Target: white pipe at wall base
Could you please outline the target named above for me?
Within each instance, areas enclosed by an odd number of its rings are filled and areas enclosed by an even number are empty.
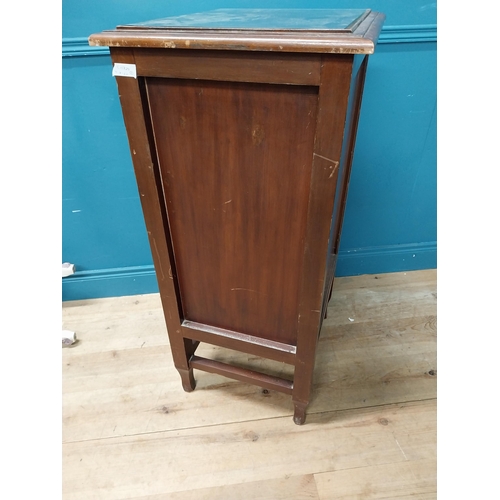
[[[63,263],[62,266],[62,278],[69,276],[75,273],[75,265],[70,263]]]
[[[74,332],[67,330],[62,330],[62,347],[66,347],[71,345],[75,343],[77,339],[76,336],[75,332]]]

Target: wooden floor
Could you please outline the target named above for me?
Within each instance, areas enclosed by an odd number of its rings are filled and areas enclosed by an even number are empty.
[[[72,499],[183,499],[245,500],[316,499],[436,499],[436,274],[435,270],[337,278],[318,347],[313,394],[305,426],[293,424],[291,397],[196,370],[197,388],[193,393],[184,393],[172,360],[158,294],[63,303],[63,328],[75,331],[80,342],[63,350],[63,499]],[[257,369],[285,371],[287,366],[240,354],[240,361],[251,361]],[[222,360],[228,352],[208,346],[203,352]]]

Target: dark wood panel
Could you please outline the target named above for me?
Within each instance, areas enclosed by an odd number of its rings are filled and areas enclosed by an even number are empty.
[[[361,100],[368,57],[363,55],[356,55],[353,59],[353,63],[346,121],[344,127],[344,136],[335,197],[334,209],[331,224],[328,248],[329,255],[327,266],[327,278],[325,282],[324,297],[324,303],[323,308],[326,314],[326,307],[331,296],[334,278],[335,269],[340,241],[342,224],[345,210],[351,168],[354,151],[356,133],[361,104]]]
[[[343,221],[344,217],[353,158],[358,125],[365,79],[368,60],[368,56],[355,56],[355,59],[360,59],[360,65],[358,70],[354,75],[352,88],[350,94],[352,97],[353,103],[350,111],[348,123],[346,125],[345,152],[346,150],[345,167],[342,172],[341,185],[341,193],[339,197],[339,207],[334,222],[333,234],[335,238],[332,245],[332,252],[338,255]]]
[[[220,51],[198,50],[188,51],[177,49],[165,51],[154,49],[139,49],[134,52],[138,75],[152,77],[176,78],[261,83],[289,84],[300,85],[319,85],[320,68],[321,56],[304,54],[248,53],[241,54],[228,51]]]
[[[315,87],[184,81],[148,78],[147,88],[175,256],[184,318],[196,322],[289,344],[295,346],[297,333],[299,289],[303,265],[303,249],[305,234],[318,95]]]

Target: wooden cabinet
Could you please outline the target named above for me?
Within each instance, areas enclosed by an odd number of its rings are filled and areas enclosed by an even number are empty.
[[[372,53],[385,16],[368,10],[252,10],[227,9],[124,26],[89,37],[90,45],[109,46],[162,301],[174,361],[186,392],[196,388],[192,369],[204,370],[292,395],[295,422],[303,424],[312,386],[316,346],[332,288],[368,55]],[[293,380],[256,372],[251,366],[235,366],[196,355],[196,348],[202,342],[293,365]]]

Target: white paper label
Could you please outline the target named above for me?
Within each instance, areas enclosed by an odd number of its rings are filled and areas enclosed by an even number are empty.
[[[112,74],[112,76],[117,76],[130,77],[137,78],[136,66],[135,64],[119,63],[115,63],[113,67]]]

